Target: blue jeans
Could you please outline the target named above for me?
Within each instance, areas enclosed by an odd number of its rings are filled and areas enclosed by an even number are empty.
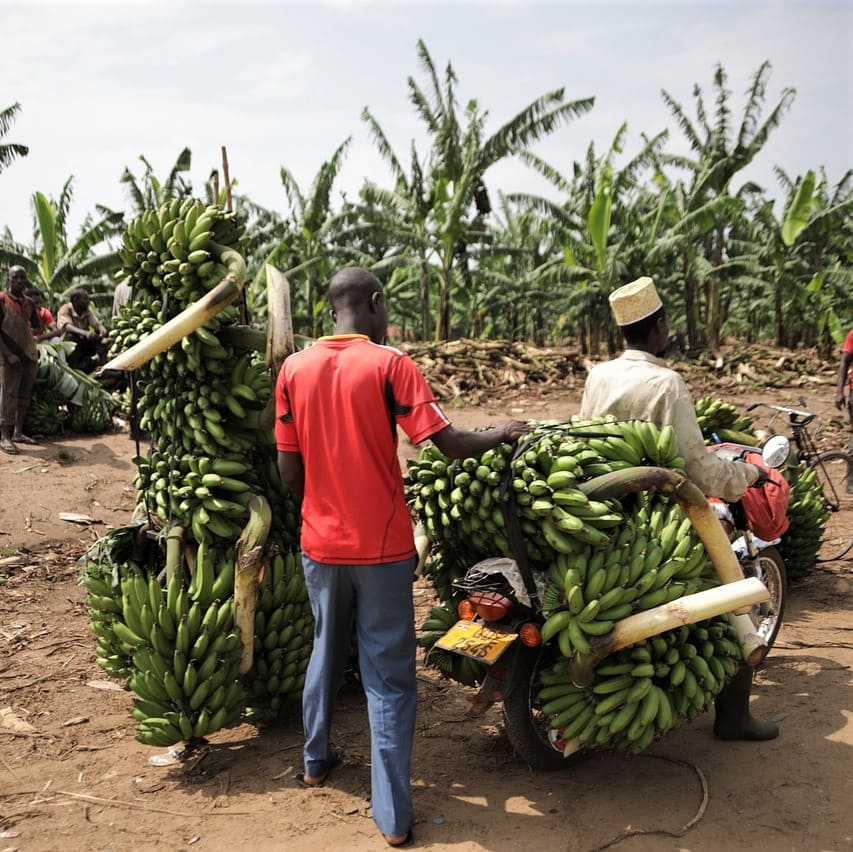
[[[303,554],[304,574],[315,622],[314,642],[303,691],[304,769],[307,776],[318,777],[329,769],[333,756],[330,734],[335,696],[341,685],[350,648],[353,614],[356,623],[359,668],[366,697],[371,739],[371,803],[374,822],[384,835],[406,835],[414,819],[411,791],[410,771],[417,699],[415,664],[416,648],[412,591],[416,557],[393,563],[369,565],[335,565],[318,563]]]

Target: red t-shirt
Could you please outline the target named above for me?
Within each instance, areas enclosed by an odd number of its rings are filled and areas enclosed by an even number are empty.
[[[43,306],[38,308],[38,312],[40,325],[39,333],[43,334],[47,328],[55,323],[54,318],[50,310]]]
[[[842,352],[847,353],[853,353],[853,330],[848,332],[842,348]],[[851,390],[853,393],[853,369],[848,374],[848,382]]]
[[[416,445],[450,424],[414,361],[398,349],[371,342],[365,335],[342,335],[321,338],[311,347],[286,358],[276,384],[276,443],[279,451],[300,453],[305,467],[305,491],[302,506],[301,550],[315,561],[334,564],[378,564],[399,561],[415,554],[412,523],[404,498],[402,477],[397,452],[397,424]]]

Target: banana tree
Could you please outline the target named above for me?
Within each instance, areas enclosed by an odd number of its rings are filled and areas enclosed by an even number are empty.
[[[628,125],[622,124],[607,151],[600,157],[596,156],[594,146],[589,146],[584,163],[575,163],[571,179],[528,152],[522,158],[567,197],[558,208],[544,198],[523,194],[512,195],[512,199],[523,206],[552,216],[554,232],[554,260],[544,277],[568,290],[567,308],[570,319],[576,324],[584,351],[598,352],[603,342],[612,354],[620,343],[609,311],[607,299],[609,293],[631,276],[636,277],[647,272],[643,248],[648,243],[647,232],[655,224],[649,208],[648,194],[640,192],[640,177],[655,161],[666,139],[665,131],[650,139],[643,137],[643,148],[621,168],[616,167],[616,157],[623,152]]]
[[[779,100],[764,121],[760,123],[771,66],[766,60],[753,75],[737,136],[733,138],[731,130],[730,91],[726,88],[727,76],[721,64],[716,66],[713,81],[716,97],[712,124],[700,86],[693,84],[697,125],[688,118],[682,105],[664,89],[662,96],[694,153],[695,159],[668,154],[664,162],[688,170],[691,178],[685,187],[685,214],[692,214],[706,207],[710,201],[730,197],[733,178],[756,158],[793,102],[796,91],[789,87],[784,89]],[[691,349],[706,344],[712,349],[718,349],[724,317],[722,309],[724,289],[738,286],[739,276],[725,264],[727,253],[727,236],[733,226],[729,213],[739,214],[741,206],[723,204],[712,208],[719,216],[710,230],[701,229],[700,251],[704,259],[702,289],[704,315],[687,327]],[[699,286],[695,268],[685,270],[685,304],[700,305],[696,297]]]
[[[818,343],[829,349],[842,341],[841,317],[849,315],[853,301],[850,295],[853,278],[851,271],[853,229],[851,223],[853,171],[849,171],[832,191],[824,174],[819,179],[812,169],[794,183],[780,168],[775,172],[787,193],[787,201],[779,221],[774,215],[772,201],[766,201],[755,209],[751,218],[763,265],[763,276],[770,290],[776,340],[778,346],[811,345]]]
[[[28,147],[17,143],[0,143],[0,173],[16,159],[28,155]],[[20,110],[20,104],[17,102],[6,108],[0,110],[0,140],[7,134]]]
[[[331,196],[334,183],[340,171],[350,141],[348,137],[335,151],[330,159],[321,165],[307,193],[301,190],[294,175],[284,166],[279,172],[288,203],[288,210],[283,218],[285,233],[278,235],[278,241],[264,261],[283,270],[294,287],[293,294],[297,295],[294,319],[301,320],[304,332],[315,338],[322,328],[322,313],[327,304],[321,290],[334,268],[336,258],[339,254],[337,245],[332,238],[332,232],[339,215],[332,210]],[[301,299],[297,294],[301,286]]]
[[[126,166],[120,181],[126,185],[133,209],[132,219],[147,210],[158,210],[164,202],[177,198],[184,198],[192,195],[192,182],[184,176],[190,172],[192,156],[190,148],[183,148],[164,181],[158,179],[150,162],[144,155],[138,156],[144,167],[142,175],[138,178]]]
[[[441,80],[424,41],[419,41],[417,46],[419,61],[428,81],[425,89],[412,77],[408,78],[409,98],[430,139],[430,147],[422,177],[405,176],[399,166],[393,167],[396,192],[407,197],[412,210],[419,210],[418,195],[429,201],[415,230],[430,242],[429,253],[412,259],[422,264],[422,286],[436,288],[429,301],[435,304],[434,338],[447,340],[451,333],[454,299],[458,290],[471,287],[474,249],[488,240],[484,219],[492,210],[485,179],[486,171],[497,162],[519,153],[566,122],[589,111],[594,103],[592,98],[566,102],[562,88],[541,96],[487,137],[484,130],[488,113],[481,110],[476,100],[469,100],[461,117],[456,96],[457,77],[449,62]],[[376,120],[368,113],[366,117],[386,161],[390,161],[390,147]],[[435,271],[427,275],[427,264]]]

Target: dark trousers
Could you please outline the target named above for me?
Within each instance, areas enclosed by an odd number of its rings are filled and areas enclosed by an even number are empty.
[[[68,355],[67,362],[70,367],[81,372],[87,373],[106,363],[107,359],[108,344],[99,338],[88,339],[69,332],[65,339],[75,343],[75,349]]]

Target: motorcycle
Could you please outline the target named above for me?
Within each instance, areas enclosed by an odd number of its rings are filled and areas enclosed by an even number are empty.
[[[516,753],[534,769],[548,771],[564,769],[570,756],[564,752],[565,744],[549,724],[549,719],[542,711],[538,696],[542,685],[538,673],[551,668],[561,655],[554,639],[542,643],[540,630],[546,619],[539,602],[546,582],[543,576],[530,576],[512,559],[502,557],[479,561],[452,585],[465,596],[458,608],[459,619],[436,643],[437,648],[473,659],[486,666],[485,675],[473,703],[473,712],[484,712],[487,707],[501,701],[505,732]],[[770,593],[770,600],[752,606],[749,613],[755,632],[770,650],[781,626],[787,586],[784,562],[775,545],[779,539],[766,541],[755,534],[742,501],[732,504],[721,504],[714,510],[726,530],[745,577],[758,577]],[[768,441],[760,455],[765,467],[776,470],[785,464],[789,451],[788,440],[779,435]],[[751,446],[720,443],[711,450],[724,458],[741,460],[758,451]]]

